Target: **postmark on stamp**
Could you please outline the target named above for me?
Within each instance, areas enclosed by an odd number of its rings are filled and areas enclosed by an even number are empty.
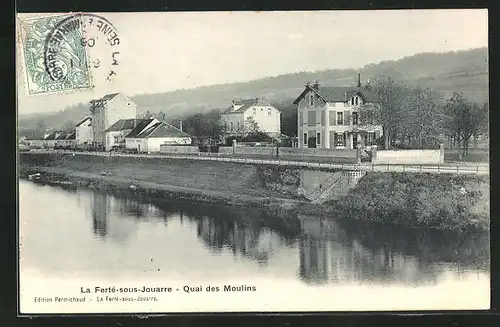
[[[119,65],[119,56],[120,52],[117,48],[120,42],[117,30],[108,20],[95,14],[80,13],[68,15],[43,17],[20,21],[20,38],[22,49],[24,70],[26,76],[27,88],[30,95],[64,92],[95,87],[96,78],[101,78],[105,81],[112,81]]]

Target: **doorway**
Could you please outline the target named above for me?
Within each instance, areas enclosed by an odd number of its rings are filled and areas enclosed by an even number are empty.
[[[316,148],[316,137],[309,137],[308,140],[308,148]]]

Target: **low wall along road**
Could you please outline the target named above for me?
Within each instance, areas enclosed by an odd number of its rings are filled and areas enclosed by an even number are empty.
[[[459,164],[430,164],[426,165],[410,164],[383,164],[363,163],[362,164],[337,162],[338,158],[333,158],[327,161],[316,162],[307,160],[307,158],[299,157],[293,160],[287,159],[282,159],[281,156],[277,159],[255,158],[248,157],[242,158],[216,153],[176,154],[169,153],[145,154],[130,154],[107,152],[80,152],[45,150],[33,150],[29,153],[66,153],[72,155],[116,156],[133,157],[168,158],[182,160],[213,161],[228,162],[246,164],[261,164],[291,166],[325,169],[338,169],[354,171],[379,172],[402,172],[425,173],[431,173],[442,174],[440,173],[487,175],[489,174],[489,163],[478,164],[480,163],[457,165]]]

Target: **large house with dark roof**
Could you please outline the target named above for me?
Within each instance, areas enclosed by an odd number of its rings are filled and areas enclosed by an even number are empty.
[[[263,98],[257,98],[238,100],[232,101],[231,106],[228,108],[222,111],[221,116],[226,132],[226,137],[233,136],[244,136],[250,132],[252,127],[249,122],[253,120],[257,125],[260,131],[267,133],[272,136],[279,136],[281,133],[281,112],[276,108],[272,106],[268,100],[262,97]]]
[[[141,120],[125,137],[126,147],[128,149],[135,149],[139,152],[160,152],[160,145],[190,145],[192,141],[190,135],[171,125],[153,118]]]
[[[107,151],[112,147],[106,143],[106,130],[117,121],[121,119],[134,119],[137,115],[137,105],[129,98],[121,93],[111,93],[113,94],[108,94],[101,98],[90,101],[90,110],[92,114],[92,144],[98,146],[103,146]]]
[[[377,125],[361,124],[358,111],[361,105],[374,103],[376,97],[369,84],[363,86],[358,73],[358,81],[356,86],[324,87],[317,82],[306,85],[303,91],[293,103],[297,105],[298,115],[298,148],[351,149],[355,149],[358,144],[368,146],[374,144],[378,138],[382,136],[382,127]]]

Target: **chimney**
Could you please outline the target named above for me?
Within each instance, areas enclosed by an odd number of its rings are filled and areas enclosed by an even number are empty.
[[[179,127],[180,131],[183,131],[182,119],[179,119]]]
[[[318,80],[316,80],[313,85],[313,87],[315,90],[319,90],[319,85],[320,85]]]
[[[355,86],[360,87],[361,87],[361,83],[360,74],[359,72],[357,75],[357,85]]]

